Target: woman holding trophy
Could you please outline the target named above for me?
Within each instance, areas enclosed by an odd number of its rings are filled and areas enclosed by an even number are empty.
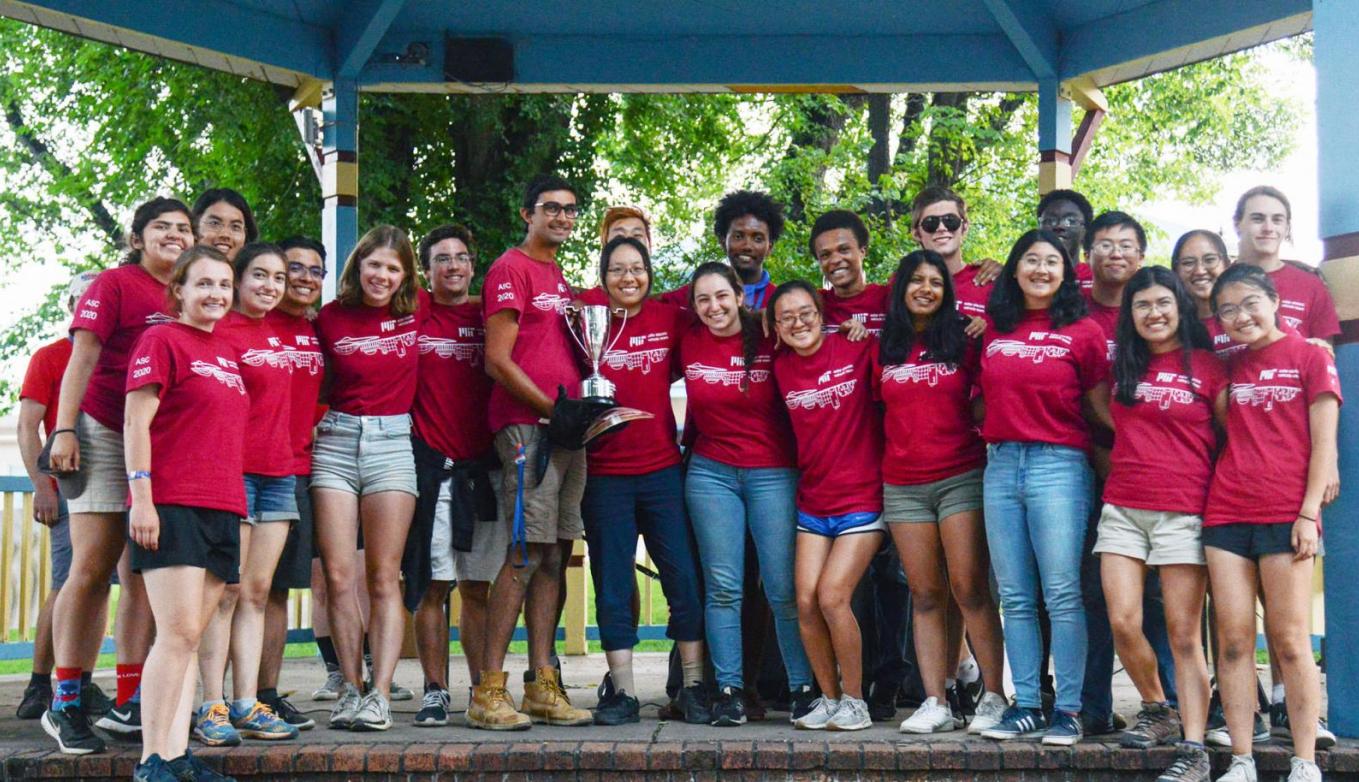
[[[603,346],[586,345],[603,351],[597,371],[612,387],[612,402],[652,414],[600,440],[588,453],[588,476],[581,507],[591,566],[600,636],[610,670],[594,717],[595,724],[614,725],[639,721],[639,705],[633,678],[632,653],[638,640],[634,610],[636,541],[640,532],[657,567],[670,612],[667,636],[677,641],[685,676],[678,702],[688,723],[707,724],[709,717],[702,686],[702,611],[696,559],[685,511],[675,417],[670,403],[669,386],[678,375],[678,343],[688,319],[680,309],[650,299],[651,263],[647,247],[636,238],[620,237],[610,240],[601,253],[599,272],[602,286],[582,293],[581,319],[600,318],[609,326]]]

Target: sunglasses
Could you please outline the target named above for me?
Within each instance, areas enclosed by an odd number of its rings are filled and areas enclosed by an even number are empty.
[[[920,221],[919,226],[925,233],[935,233],[942,224],[949,231],[957,231],[961,226],[963,221],[961,217],[955,214],[947,214],[940,216],[931,216],[924,218]]]

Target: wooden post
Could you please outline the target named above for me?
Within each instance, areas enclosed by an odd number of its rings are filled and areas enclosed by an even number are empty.
[[[0,523],[0,642],[9,641],[11,584],[12,572],[12,553],[14,510],[14,494],[6,492],[3,501],[3,517]]]
[[[22,496],[20,526],[20,560],[18,594],[18,638],[22,640],[30,640],[30,613],[31,583],[33,528],[36,524],[33,518],[33,495],[25,492]]]
[[[567,595],[564,610],[565,636],[565,653],[569,655],[584,655],[589,651],[586,636],[587,606],[588,597],[585,567],[585,541],[578,540],[574,542],[573,551],[568,563],[567,580]]]

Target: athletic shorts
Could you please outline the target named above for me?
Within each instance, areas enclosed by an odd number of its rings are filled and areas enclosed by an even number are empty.
[[[883,515],[888,523],[936,523],[952,515],[965,512],[979,510],[983,507],[982,489],[983,469],[979,468],[926,484],[906,485],[884,484],[884,510]]]
[[[299,519],[299,514],[295,491],[296,481],[295,476],[269,476],[246,474],[244,480],[247,505],[247,514],[245,521],[251,524],[274,522],[291,522]]]
[[[122,432],[108,428],[86,413],[80,412],[76,426],[80,459],[80,475],[75,478],[58,478],[62,496],[67,499],[69,512],[73,514],[100,513],[124,513],[127,508],[128,492]],[[73,491],[78,487],[79,493]]]
[[[312,465],[311,487],[338,490],[361,496],[387,491],[398,491],[417,496],[414,460],[411,443],[411,420],[409,415],[377,416],[354,416],[330,409],[317,426]]]
[[[540,482],[536,480],[536,464],[540,448],[549,447],[546,437],[546,427],[515,423],[496,432],[494,442],[497,455],[504,468],[499,503],[507,530],[512,530],[518,483],[516,459],[516,444],[522,442],[526,446],[525,483],[523,494],[523,511],[527,542],[540,544],[581,538],[584,533],[580,507],[586,481],[586,449],[571,451],[553,448]]]
[[[800,509],[797,513],[797,531],[830,538],[836,538],[843,535],[884,531],[886,527],[881,514],[876,512],[857,512],[832,516],[816,516],[804,513]]]
[[[240,548],[239,527],[242,521],[241,517],[228,511],[173,505],[156,506],[160,521],[159,546],[154,552],[130,541],[132,571],[138,573],[171,566],[187,566],[203,568],[229,584],[239,583],[239,552]]]
[[[1226,551],[1248,559],[1257,560],[1268,555],[1284,553],[1294,554],[1291,538],[1294,522],[1273,523],[1234,523],[1204,527],[1202,531],[1202,545]]]
[[[456,551],[452,545],[451,513],[453,498],[450,489],[451,477],[441,482],[436,503],[431,542],[431,561],[432,579],[439,581],[459,581],[492,582],[503,565],[510,541],[510,527],[504,523],[503,506],[498,503],[497,519],[491,521],[475,520],[473,530],[472,552]],[[490,478],[493,490],[499,491],[501,487],[501,472],[491,471]]]
[[[1110,553],[1144,561],[1149,566],[1172,565],[1202,565],[1206,562],[1203,552],[1201,516],[1175,512],[1155,511],[1125,507],[1106,503],[1103,507],[1097,529],[1098,537],[1093,552],[1097,554]]]
[[[287,541],[275,571],[271,589],[277,591],[292,589],[309,589],[311,584],[314,521],[309,489],[310,475],[294,476],[294,496],[298,511],[298,521],[291,525]]]

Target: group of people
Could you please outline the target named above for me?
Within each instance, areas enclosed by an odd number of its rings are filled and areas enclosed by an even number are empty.
[[[853,595],[862,584],[904,572],[910,605],[880,601],[877,624],[909,623],[922,697],[901,732],[969,731],[998,741],[1031,736],[1057,746],[1121,729],[1124,747],[1179,743],[1163,781],[1209,779],[1208,743],[1232,747],[1228,782],[1254,782],[1251,742],[1269,739],[1256,703],[1263,698],[1274,733],[1293,739],[1292,780],[1320,780],[1313,752],[1335,741],[1323,724],[1308,618],[1323,507],[1338,495],[1336,432],[1341,391],[1328,342],[1340,332],[1333,303],[1316,273],[1281,256],[1292,222],[1287,197],[1267,186],[1243,194],[1233,219],[1241,243],[1234,261],[1217,233],[1192,230],[1175,244],[1169,268],[1147,264],[1144,227],[1123,211],[1095,212],[1077,191],[1048,192],[1004,262],[964,263],[968,210],[957,193],[931,186],[913,200],[909,228],[921,248],[901,258],[886,285],[866,282],[867,227],[852,211],[832,210],[814,220],[808,247],[824,279],[774,284],[763,265],[785,226],[780,206],[763,192],[734,191],[719,202],[712,225],[726,260],[701,264],[677,291],[653,291],[651,223],[639,208],[610,208],[601,226],[597,287],[574,289],[556,260],[582,209],[572,184],[547,175],[530,182],[518,211],[525,239],[492,262],[475,297],[476,244],[466,227],[441,225],[413,244],[398,227],[377,226],[362,237],[341,269],[335,300],[315,310],[327,271],[324,247],[307,237],[261,243],[249,205],[232,189],[209,190],[192,205],[157,197],[135,211],[124,264],[71,284],[71,334],[35,355],[22,393],[21,440],[36,488],[35,513],[70,553],[35,656],[35,674],[22,706],[70,754],[104,749],[92,726],[143,739],[137,780],[222,779],[188,750],[189,733],[208,746],[293,737],[315,723],[277,693],[289,589],[313,588],[332,728],[379,732],[392,726],[390,700],[411,694],[392,683],[407,612],[413,612],[425,688],[416,725],[448,724],[449,592],[461,594],[460,636],[471,679],[466,724],[489,731],[638,721],[636,540],[643,537],[669,606],[668,637],[675,641],[665,718],[730,728],[758,716],[751,643],[768,615],[786,679],[788,717],[797,729],[853,731],[892,717],[902,688],[863,663],[901,655],[888,632],[862,633]],[[572,544],[585,537],[607,670],[594,711],[570,703],[553,649]],[[564,314],[592,304],[610,309],[612,342],[599,363],[614,398],[581,397],[586,366]],[[118,693],[112,704],[89,679],[116,570]],[[1110,696],[1115,650],[1143,701],[1134,725],[1119,724]],[[506,650],[522,613],[529,661],[518,703],[507,689]],[[1275,685],[1266,699],[1255,675],[1255,600],[1262,601]],[[588,442],[587,430],[617,405],[651,414]],[[1211,685],[1199,622],[1212,593],[1216,689]],[[688,394],[681,441],[669,388],[681,378]]]

